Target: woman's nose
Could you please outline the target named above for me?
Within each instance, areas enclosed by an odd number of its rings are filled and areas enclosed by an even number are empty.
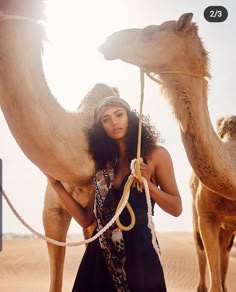
[[[117,120],[116,117],[112,117],[112,125],[116,125],[117,124]]]

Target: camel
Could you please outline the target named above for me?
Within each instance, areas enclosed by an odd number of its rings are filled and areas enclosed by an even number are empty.
[[[227,139],[228,134],[222,139],[218,136],[211,123],[207,103],[208,77],[210,79],[208,54],[198,34],[197,25],[192,22],[193,13],[185,13],[176,20],[167,21],[159,25],[150,25],[142,29],[134,28],[118,31],[109,36],[99,49],[107,60],[113,60],[118,59],[138,66],[144,70],[148,76],[160,83],[163,91],[171,107],[180,129],[181,137],[188,159],[199,183],[196,198],[194,202],[198,216],[199,237],[202,241],[207,260],[210,279],[209,292],[226,292],[224,281],[227,269],[227,253],[231,246],[236,227],[236,139]],[[198,288],[198,292],[206,291],[203,278]],[[214,207],[217,202],[217,214]],[[203,262],[200,270],[205,268]],[[221,269],[223,274],[221,279]],[[203,271],[200,276],[203,277]]]
[[[43,18],[43,1],[37,0],[0,0],[0,25],[0,105],[11,132],[19,146],[28,158],[43,172],[61,181],[71,194],[81,205],[85,206],[93,189],[92,178],[94,171],[94,162],[89,154],[85,128],[92,124],[94,110],[96,106],[104,97],[119,94],[115,88],[104,84],[97,84],[90,90],[81,103],[77,111],[71,112],[67,111],[60,105],[52,94],[47,84],[42,65],[42,42],[44,34],[42,26],[36,22]],[[49,237],[59,241],[65,241],[71,218],[64,208],[62,204],[49,184],[46,191],[43,215],[45,234]],[[65,254],[65,248],[56,246],[48,243],[48,248],[50,263],[50,292],[60,292],[62,288],[63,267]],[[85,231],[85,237],[90,236],[94,226]],[[4,15],[12,15],[8,18]]]
[[[198,260],[199,271],[200,275],[198,289],[199,292],[207,291],[205,275],[206,269],[206,255],[199,228],[199,218],[206,216],[206,212],[209,212],[210,214],[220,226],[218,242],[219,246],[220,254],[221,280],[222,288],[224,292],[227,292],[226,283],[226,278],[228,267],[230,250],[232,248],[235,235],[236,223],[229,220],[227,216],[230,214],[229,210],[235,213],[235,204],[232,205],[232,201],[215,194],[214,197],[210,198],[201,194],[202,185],[198,178],[193,171],[190,181],[190,187],[193,199],[193,229],[194,239]],[[231,116],[227,117],[224,117],[217,120],[216,129],[218,134],[221,139],[227,141],[232,140],[236,141],[236,116]],[[210,205],[208,202],[208,209],[205,208],[206,200],[210,200]]]

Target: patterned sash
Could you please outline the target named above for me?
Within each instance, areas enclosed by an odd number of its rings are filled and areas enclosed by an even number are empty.
[[[112,278],[114,284],[118,292],[129,292],[128,285],[125,269],[124,267],[126,259],[125,252],[123,236],[122,231],[118,228],[115,222],[110,228],[99,237],[100,246],[103,252],[106,262],[108,270]],[[102,170],[96,172],[94,176],[95,196],[95,213],[97,220],[97,227],[98,231],[102,229],[112,218],[114,216],[117,204],[115,200],[113,191],[112,187],[114,178],[114,163],[108,163],[106,167]]]

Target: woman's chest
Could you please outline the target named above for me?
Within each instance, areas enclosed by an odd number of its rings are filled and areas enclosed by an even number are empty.
[[[119,189],[125,177],[129,174],[130,170],[130,168],[128,167],[123,167],[125,168],[116,169],[114,175],[113,186],[115,189]]]

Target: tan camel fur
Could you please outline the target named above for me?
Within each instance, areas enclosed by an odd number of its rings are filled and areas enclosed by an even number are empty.
[[[207,100],[208,81],[203,77],[210,77],[208,69],[208,55],[198,35],[198,30],[196,24],[192,22],[193,13],[185,13],[176,21],[168,21],[158,25],[151,25],[141,29],[129,29],[116,32],[107,38],[106,42],[100,47],[100,51],[107,60],[119,59],[143,68],[162,83],[162,88],[167,99],[179,124],[182,140],[190,163],[197,177],[201,181],[199,185],[195,205],[199,215],[198,220],[199,232],[206,254],[210,277],[209,292],[224,292],[221,281],[220,250],[219,239],[222,243],[220,245],[229,247],[232,234],[236,229],[236,140],[227,138],[228,134],[221,139],[213,128],[208,111]],[[219,210],[216,217],[215,204],[217,200]],[[207,290],[200,286],[198,292]],[[227,263],[227,259],[221,262]],[[226,266],[222,270],[226,271]]]
[[[30,160],[45,173],[61,181],[76,200],[82,205],[86,205],[89,195],[93,189],[92,180],[94,169],[94,163],[88,152],[88,144],[84,129],[90,126],[93,120],[94,109],[100,100],[107,96],[117,94],[117,90],[104,84],[96,84],[82,101],[77,111],[69,112],[62,107],[52,95],[45,79],[41,60],[43,32],[42,26],[31,20],[10,20],[0,21],[0,105],[10,129],[19,146]],[[46,235],[59,241],[65,241],[71,218],[52,189],[48,186],[46,191],[43,218]],[[41,19],[43,8],[43,1],[37,0],[0,0],[0,8],[5,14],[30,17],[36,20]],[[51,277],[50,292],[61,292],[65,249],[48,243]],[[91,232],[89,228],[86,232],[88,237]]]

